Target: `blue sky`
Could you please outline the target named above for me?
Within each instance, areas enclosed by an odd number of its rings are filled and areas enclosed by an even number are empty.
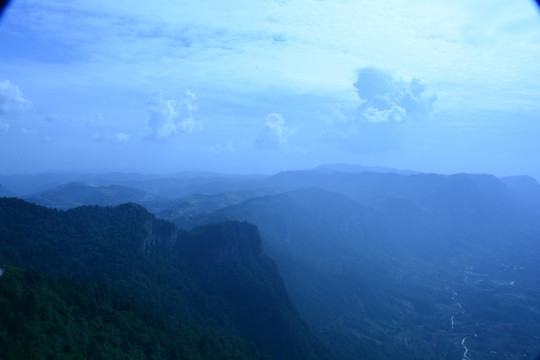
[[[322,163],[349,163],[406,168],[439,173],[478,172],[500,175],[527,174],[540,178],[540,12],[533,1],[396,1],[325,0],[183,1],[13,0],[0,21],[0,174],[51,171],[96,171],[173,172],[185,170],[202,170],[235,173],[272,173],[280,170],[310,168]]]

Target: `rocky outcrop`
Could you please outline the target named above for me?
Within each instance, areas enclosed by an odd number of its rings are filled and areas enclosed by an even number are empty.
[[[171,223],[161,220],[155,219],[150,213],[143,226],[146,231],[146,235],[142,242],[141,249],[147,252],[150,252],[152,248],[157,247],[167,250],[172,250],[175,246],[178,239],[178,230]]]
[[[228,262],[232,260],[242,262],[252,258],[260,256],[262,251],[260,235],[257,227],[246,222],[229,221],[216,224],[210,224],[197,228],[191,231],[197,236],[192,236],[185,240],[185,249],[200,261],[219,264]]]

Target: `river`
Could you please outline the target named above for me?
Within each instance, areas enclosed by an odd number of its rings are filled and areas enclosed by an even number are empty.
[[[459,294],[454,290],[452,290],[452,301],[459,307],[459,311],[453,314],[450,319],[451,325],[451,329],[454,330],[455,328],[455,322],[456,316],[458,316],[462,315],[466,312],[465,310],[459,301],[457,301],[457,298]],[[475,339],[477,336],[476,332],[474,335],[469,335],[462,338],[461,343],[460,343],[464,350],[462,360],[471,360],[468,356],[469,350],[467,346],[465,344],[468,339],[474,337]],[[465,280],[466,282],[466,277]]]

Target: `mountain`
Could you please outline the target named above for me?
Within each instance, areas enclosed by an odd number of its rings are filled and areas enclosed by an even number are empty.
[[[140,189],[159,197],[171,199],[189,196],[196,194],[210,195],[227,192],[235,192],[256,189],[258,182],[267,176],[242,176],[216,175],[212,177],[191,177],[187,178],[183,177],[174,177],[155,179],[150,179],[145,181],[126,184],[126,185]]]
[[[430,174],[402,175],[391,173],[322,173],[314,171],[287,171],[275,175],[261,182],[267,187],[288,190],[316,187],[345,195],[360,203],[377,209],[391,201],[404,201],[409,202],[420,210],[431,216],[438,218],[444,224],[440,226],[454,226],[448,221],[467,223],[472,228],[479,228],[481,223],[484,230],[488,229],[487,225],[495,218],[502,218],[506,224],[524,217],[531,218],[531,209],[524,206],[523,202],[499,179],[494,176],[486,174],[465,174],[443,175]],[[533,205],[539,207],[540,201]]]
[[[303,171],[282,173],[264,182],[290,191],[251,199],[198,217],[199,222],[228,220],[250,221],[260,228],[264,251],[276,261],[292,300],[302,315],[337,358],[402,359],[444,359],[462,356],[464,338],[470,350],[487,359],[494,352],[515,358],[526,354],[531,357],[537,353],[538,334],[540,330],[540,292],[537,281],[540,275],[536,253],[540,250],[540,218],[502,181],[491,175],[458,174],[449,176],[428,174],[410,175],[363,173],[352,174]]]
[[[240,203],[248,199],[273,194],[279,192],[279,190],[271,189],[257,189],[235,192],[228,192],[208,195],[198,194],[176,199],[167,199],[159,201],[153,201],[143,204],[150,212],[154,213],[157,217],[172,221],[180,228],[190,228],[198,224],[197,217],[203,214],[209,214],[217,210]]]
[[[71,182],[71,183],[60,185],[53,189],[26,198],[26,200],[33,202],[40,205],[62,209],[66,209],[84,205],[89,205],[112,206],[128,202],[143,203],[153,199],[152,196],[141,190],[115,185],[95,187],[86,185],[78,182]]]
[[[405,198],[413,201],[418,205],[423,207],[433,205],[431,204],[454,191],[477,190],[479,196],[491,196],[486,192],[500,191],[505,192],[505,185],[493,175],[473,174],[460,174],[448,175],[424,174],[402,175],[394,173],[382,173],[368,172],[356,173],[334,172],[324,172],[309,170],[301,171],[284,171],[262,181],[263,184],[270,188],[293,189],[312,187],[318,187],[326,190],[344,194],[363,203],[373,204],[381,197]]]
[[[28,269],[36,269],[57,277],[70,276],[103,282],[146,301],[151,301],[160,310],[198,326],[209,327],[242,337],[255,344],[259,351],[273,355],[278,359],[328,359],[329,355],[317,341],[300,317],[289,299],[281,278],[272,260],[262,254],[260,239],[256,227],[245,223],[229,222],[198,227],[189,232],[176,229],[173,224],[156,218],[139,205],[126,204],[115,207],[84,206],[65,211],[46,208],[17,199],[0,199],[0,262]]]
[[[500,178],[501,181],[510,188],[521,193],[532,193],[536,194],[540,193],[540,186],[537,181],[533,177],[525,176],[508,176]]]
[[[399,243],[391,238],[393,233],[398,233],[401,225],[396,218],[388,219],[373,209],[362,205],[346,196],[315,188],[308,188],[248,200],[243,203],[219,210],[200,219],[201,223],[229,219],[253,222],[260,229],[266,253],[275,260],[284,279],[291,298],[303,317],[320,336],[324,343],[333,351],[336,358],[384,359],[398,357],[405,359],[429,359],[434,358],[420,352],[420,345],[414,352],[404,346],[400,336],[410,336],[411,329],[401,322],[407,320],[403,315],[404,302],[414,304],[408,320],[416,320],[423,316],[445,316],[436,312],[434,305],[424,306],[431,301],[437,302],[436,298],[444,298],[445,290],[435,284],[428,295],[425,290],[421,295],[414,294],[419,288],[407,289],[393,277],[402,272],[407,263],[423,263],[412,247],[422,250],[416,238]],[[432,328],[426,324],[426,329],[413,329],[429,339]],[[404,216],[419,217],[410,210],[420,212],[411,205],[399,204],[409,210]],[[438,351],[457,355],[448,343]],[[388,334],[387,326],[399,329],[398,334]],[[420,278],[422,274],[411,270],[410,277]],[[399,319],[401,325],[392,324]],[[398,256],[405,253],[406,257]]]
[[[95,187],[115,185],[138,189],[157,197],[169,199],[192,195],[196,193],[207,194],[214,194],[229,191],[240,191],[254,188],[254,184],[268,176],[256,175],[239,175],[197,172],[183,172],[175,174],[161,175],[156,174],[110,173],[101,174],[83,173],[52,173],[17,175],[0,175],[0,183],[7,187],[17,195],[27,197],[46,192],[62,185],[72,183],[80,183]]]
[[[518,196],[520,200],[524,202],[538,207],[540,203],[540,184],[534,178],[527,176],[512,176],[508,177],[502,177],[500,180],[513,192]]]
[[[404,169],[400,169],[381,167],[374,167],[364,166],[356,164],[323,164],[318,166],[313,169],[315,171],[329,173],[337,172],[346,173],[360,173],[364,172],[385,173],[394,173],[403,175],[420,174],[420,172],[412,170]]]

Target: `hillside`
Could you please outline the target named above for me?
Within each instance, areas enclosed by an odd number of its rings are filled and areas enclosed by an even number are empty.
[[[28,269],[36,269],[54,276],[72,276],[103,282],[146,301],[151,301],[159,309],[198,326],[210,327],[242,337],[255,344],[259,351],[273,355],[278,359],[325,359],[330,357],[317,342],[292,305],[274,263],[262,253],[257,229],[253,225],[233,222],[202,226],[189,232],[179,231],[170,223],[157,219],[140,206],[133,204],[110,207],[85,206],[65,211],[44,208],[18,199],[0,199],[0,262]]]

